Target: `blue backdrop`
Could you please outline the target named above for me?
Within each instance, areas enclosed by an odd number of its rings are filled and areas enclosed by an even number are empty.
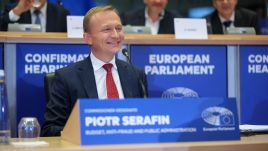
[[[147,75],[149,96],[152,97],[163,97],[167,98],[182,97],[227,97],[227,69],[226,46],[185,46],[151,45],[133,45],[131,48],[131,57],[132,63],[145,70]]]
[[[242,124],[262,124],[267,125],[268,123],[268,84],[268,46],[241,46],[240,49],[240,82],[241,104],[241,120]]]
[[[3,69],[4,67],[4,57],[3,54],[4,56],[3,51],[4,53],[3,49],[3,45],[4,44],[0,43],[0,69]]]
[[[37,117],[41,125],[44,121],[45,102],[44,89],[43,87],[44,83],[44,76],[46,73],[53,72],[57,69],[80,60],[84,59],[89,53],[90,49],[88,45],[74,44],[65,44],[60,45],[50,44],[17,44],[17,64],[16,62],[17,68],[16,72],[17,76],[17,110],[17,123],[23,117],[28,116],[32,116]]]

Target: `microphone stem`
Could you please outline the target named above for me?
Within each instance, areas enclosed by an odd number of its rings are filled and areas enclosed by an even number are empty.
[[[137,77],[142,89],[143,97],[143,98],[147,98],[148,96],[147,97],[147,92],[144,84],[140,78],[139,77],[139,76],[133,66],[131,62],[130,58],[128,54],[128,51],[125,49],[122,50],[124,56],[125,56],[132,67]]]

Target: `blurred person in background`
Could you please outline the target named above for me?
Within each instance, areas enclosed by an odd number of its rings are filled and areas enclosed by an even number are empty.
[[[212,0],[213,6],[214,6],[216,10],[204,18],[208,19],[207,20],[209,26],[210,26],[212,33],[210,34],[222,34],[226,33],[226,28],[231,27],[254,27],[256,34],[260,34],[260,30],[258,17],[256,13],[252,11],[248,10],[244,8],[237,8],[237,6],[238,0]]]
[[[14,3],[10,3],[5,7],[3,12],[0,17],[0,30],[3,31],[7,31],[8,29],[8,24],[11,23],[32,24],[40,24],[41,26],[42,32],[66,32],[67,30],[67,23],[66,18],[68,14],[69,16],[69,11],[63,7],[59,5],[48,3],[47,0],[42,0],[38,3],[34,3],[34,0],[19,0],[18,2]]]
[[[168,0],[144,0],[145,8],[138,9],[127,12],[121,14],[121,17],[123,25],[129,25],[146,26],[151,28],[152,34],[174,34],[174,19],[176,15],[166,10],[166,7],[168,3]]]
[[[53,3],[64,6],[65,8],[69,10],[70,14],[76,16],[84,16],[84,13],[85,15],[90,8],[91,10],[91,8],[96,6],[96,1],[94,0],[48,0],[48,2]],[[97,1],[100,2],[100,0]]]

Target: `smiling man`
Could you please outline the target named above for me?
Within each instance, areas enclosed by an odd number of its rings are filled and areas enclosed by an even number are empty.
[[[227,27],[254,27],[257,34],[260,34],[260,30],[259,25],[258,18],[256,13],[246,9],[242,8],[237,8],[237,6],[238,0],[212,0],[213,6],[214,6],[216,10],[211,14],[207,16],[206,17],[208,24],[210,24],[212,31],[213,34],[224,34]]]
[[[55,71],[55,78],[51,90],[50,99],[47,104],[45,115],[45,123],[42,128],[42,136],[58,136],[63,128],[70,114],[75,103],[78,98],[99,98],[100,100],[110,98],[142,98],[144,95],[144,91],[140,82],[141,80],[147,89],[147,83],[145,74],[131,65],[115,58],[115,54],[120,50],[122,43],[124,39],[124,35],[120,18],[116,10],[110,6],[104,6],[102,7],[97,7],[93,8],[85,15],[83,23],[84,32],[83,36],[86,43],[91,46],[91,52],[88,58],[62,69]]]
[[[122,21],[124,25],[135,25],[146,26],[151,28],[152,34],[174,34],[174,18],[178,16],[166,10],[166,7],[168,3],[168,0],[144,0],[144,3],[147,7],[135,10],[134,10],[124,13],[121,14]]]

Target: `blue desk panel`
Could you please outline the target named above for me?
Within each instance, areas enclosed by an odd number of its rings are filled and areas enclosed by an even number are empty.
[[[240,83],[241,105],[241,120],[242,124],[263,124],[268,125],[268,68],[268,46],[240,46]]]
[[[96,99],[81,99],[77,102],[76,110],[77,114],[72,114],[71,122],[67,123],[67,126],[63,133],[67,133],[71,130],[77,134],[77,137],[73,137],[77,143],[80,137],[81,145],[119,144],[157,143],[164,142],[207,141],[226,140],[240,140],[240,135],[238,125],[237,108],[235,99],[212,98],[196,98],[168,99],[154,98],[152,99],[127,99],[123,101],[113,100],[106,100],[100,101]],[[67,129],[75,122],[80,123],[76,129]],[[65,136],[66,139],[73,140]]]
[[[227,84],[227,53],[226,46],[217,46],[195,45],[192,46],[188,45],[183,46],[169,45],[130,45],[132,63],[140,68],[144,69],[147,76],[149,97],[175,98],[180,97],[228,97]]]

